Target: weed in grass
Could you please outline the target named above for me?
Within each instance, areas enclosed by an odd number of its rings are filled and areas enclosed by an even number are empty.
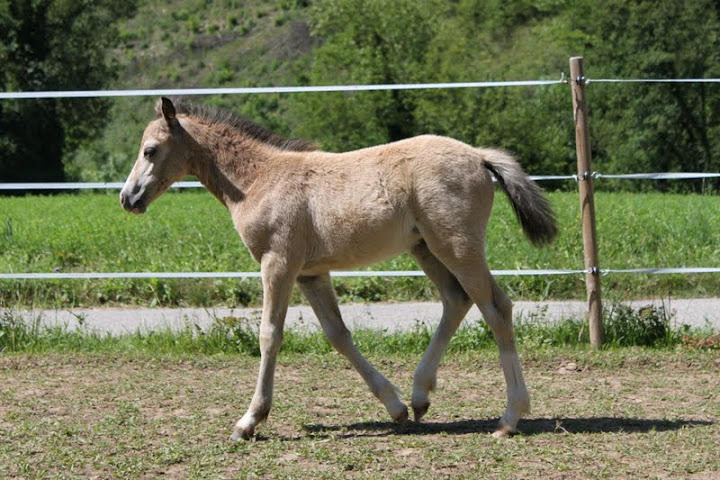
[[[9,246],[13,243],[14,239],[12,219],[13,218],[7,217],[4,222],[3,239],[4,243]]]
[[[23,333],[28,327],[24,323],[18,322],[16,317],[8,310],[0,312],[0,353],[7,350],[12,351],[18,351],[18,336]]]
[[[560,346],[575,345],[589,345],[589,338],[586,322],[575,319],[565,319],[556,322],[530,321],[521,318],[516,325],[516,336],[520,344],[528,347],[535,348]]]
[[[494,348],[495,342],[493,335],[487,324],[483,322],[468,326],[462,326],[451,340],[448,349],[449,352],[464,352],[482,350],[480,349]]]
[[[209,350],[230,351],[247,354],[254,356],[260,356],[259,338],[258,334],[259,326],[259,319],[252,320],[244,317],[235,317],[229,316],[216,319],[206,333],[198,329],[198,336],[208,343]]]
[[[682,335],[681,340],[683,347],[691,349],[710,350],[720,350],[720,334],[715,334],[699,335]]]

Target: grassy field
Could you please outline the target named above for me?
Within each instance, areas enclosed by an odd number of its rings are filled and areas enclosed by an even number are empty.
[[[0,478],[14,478],[376,478],[716,478],[720,473],[720,358],[711,351],[625,349],[601,352],[570,348],[523,351],[526,378],[533,400],[533,413],[519,424],[522,434],[498,441],[490,435],[505,404],[504,384],[494,350],[486,349],[448,356],[440,370],[438,387],[425,422],[396,427],[345,360],[333,354],[281,355],[276,378],[275,405],[268,422],[260,427],[256,441],[235,443],[227,441],[232,426],[250,402],[258,361],[251,356],[225,355],[160,356],[156,355],[0,355]],[[400,354],[370,356],[407,395],[417,357]]]
[[[171,192],[157,201],[143,217],[126,214],[118,205],[116,192],[50,196],[32,196],[0,199],[0,272],[255,271],[259,269],[240,241],[224,208],[208,192]],[[603,193],[597,195],[599,247],[602,268],[720,266],[720,196],[653,194]],[[261,291],[258,280],[152,280],[0,281],[0,302],[7,306],[78,306],[144,304],[149,305],[238,305],[259,304]],[[549,196],[558,213],[561,233],[556,243],[544,249],[535,249],[524,239],[506,200],[499,194],[489,228],[487,252],[492,269],[583,269],[578,200],[574,193],[553,193]],[[640,276],[616,274],[604,277],[604,292],[609,298],[715,296],[720,290],[720,278],[717,274]],[[363,301],[433,299],[436,292],[425,278],[363,278],[336,280],[337,289],[342,301]],[[514,299],[584,298],[583,275],[544,277],[503,277],[500,282]],[[418,269],[411,257],[401,256],[371,267],[384,270]],[[301,301],[297,293],[293,301]]]
[[[255,271],[259,269],[240,241],[224,208],[208,192],[186,191],[164,195],[142,216],[128,215],[117,205],[116,192],[42,197],[0,198],[0,272]],[[602,193],[597,198],[600,263],[605,268],[720,266],[720,196]],[[0,302],[5,305],[66,306],[146,304],[153,305],[246,305],[259,303],[261,291],[258,280],[155,280],[0,281]],[[551,193],[550,198],[557,211],[562,233],[551,247],[535,249],[524,239],[506,200],[499,194],[488,232],[488,257],[492,269],[583,269],[578,200],[574,193]],[[616,274],[603,279],[608,298],[715,296],[720,289],[720,276],[715,274],[638,276]],[[435,291],[425,278],[363,278],[336,280],[337,291],[343,301],[435,299]],[[584,298],[583,275],[544,277],[503,277],[500,281],[513,298]],[[384,270],[418,269],[410,256],[401,256],[371,267]]]

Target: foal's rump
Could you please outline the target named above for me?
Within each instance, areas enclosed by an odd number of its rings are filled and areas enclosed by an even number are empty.
[[[529,178],[517,161],[508,153],[501,150],[485,148],[475,148],[452,138],[425,135],[407,140],[402,150],[406,154],[414,149],[412,166],[413,186],[417,217],[425,220],[427,229],[430,225],[446,231],[438,233],[444,236],[465,234],[483,241],[485,227],[492,207],[494,188],[492,182],[492,175],[508,196],[525,233],[532,242],[538,245],[551,242],[557,233],[555,218],[551,207],[539,186]],[[471,228],[469,224],[476,224],[476,229]]]

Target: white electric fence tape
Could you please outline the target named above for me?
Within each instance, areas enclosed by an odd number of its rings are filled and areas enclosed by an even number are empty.
[[[204,278],[261,278],[260,272],[105,272],[61,273],[56,271],[49,273],[34,273],[0,274],[0,279],[19,280],[42,279],[106,279],[129,278],[160,278],[175,279]],[[421,277],[426,275],[421,271],[339,271],[331,273],[333,277]],[[497,270],[492,271],[493,275],[503,276],[518,275],[528,276],[533,275],[554,275],[587,273],[583,270]]]
[[[199,88],[167,89],[102,90],[74,91],[44,91],[0,92],[0,99],[28,99],[73,98],[126,97],[143,96],[180,96],[234,94],[258,94],[344,92],[371,91],[449,89],[534,86],[567,84],[568,80],[563,74],[559,80],[499,81],[404,84],[342,85],[310,86],[262,87]],[[720,78],[662,79],[596,79],[584,78],[585,84],[596,83],[720,83]]]
[[[585,78],[585,84],[598,83],[720,83],[720,78],[698,78],[676,79],[648,79],[650,78],[642,79],[599,79]]]
[[[720,173],[680,172],[648,173],[622,174],[603,174],[595,171],[592,176],[597,179],[632,179],[655,180],[680,179],[691,179],[714,178],[720,177]]]
[[[58,98],[89,98],[112,97],[157,96],[184,96],[230,94],[257,94],[343,92],[372,91],[451,89],[532,86],[552,85],[565,83],[564,79],[558,80],[502,81],[476,82],[434,83],[408,84],[341,85],[311,86],[265,87],[197,88],[171,89],[121,90],[67,91],[52,91],[0,92],[0,99],[35,99]]]
[[[606,275],[611,273],[628,274],[682,274],[705,273],[720,273],[720,268],[710,267],[689,267],[685,268],[650,268],[628,269],[600,269],[601,274]]]
[[[48,182],[46,183],[0,183],[0,190],[73,190],[96,189],[115,189],[120,190],[124,186],[124,182]],[[182,182],[177,182],[171,186],[177,188],[195,188],[202,187],[202,183],[195,181],[186,181]]]
[[[261,278],[260,272],[94,272],[68,273],[52,272],[50,273],[0,273],[0,280],[44,280],[67,279],[146,279],[150,278],[161,279],[229,278]],[[605,275],[612,274],[667,274],[720,273],[720,268],[707,267],[689,267],[687,268],[650,268],[628,269],[601,269],[600,274]],[[331,273],[333,277],[422,277],[426,274],[421,271],[339,271]],[[492,270],[491,273],[495,276],[535,276],[588,274],[590,270]]]

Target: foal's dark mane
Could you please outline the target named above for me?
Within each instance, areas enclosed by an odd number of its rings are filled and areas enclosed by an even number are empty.
[[[173,98],[172,100],[177,114],[197,117],[204,122],[225,125],[239,131],[245,135],[269,145],[288,151],[296,151],[301,152],[318,150],[319,146],[315,143],[297,139],[288,139],[273,133],[267,129],[256,124],[244,117],[231,111],[217,107],[195,104],[180,98]],[[158,118],[162,116],[162,112],[158,112]]]

